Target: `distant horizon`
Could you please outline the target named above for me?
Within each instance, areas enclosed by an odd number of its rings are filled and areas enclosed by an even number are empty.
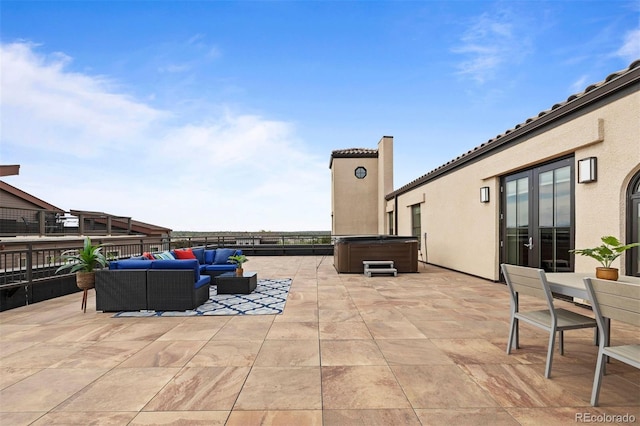
[[[263,231],[171,231],[172,234],[176,233],[191,234],[265,234],[269,233],[282,235],[285,234],[322,234],[326,233],[330,234],[332,230],[320,231],[267,231],[261,230]]]

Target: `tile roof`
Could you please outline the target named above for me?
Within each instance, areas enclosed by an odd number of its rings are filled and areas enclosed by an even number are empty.
[[[332,151],[332,157],[349,157],[354,156],[352,157],[373,156],[377,156],[378,152],[378,149],[356,148],[350,148],[346,149],[336,150]]]
[[[597,100],[623,88],[636,83],[640,80],[640,60],[636,60],[626,69],[615,72],[609,75],[602,81],[587,86],[584,91],[571,95],[564,101],[555,104],[549,109],[542,111],[535,116],[528,119],[512,128],[442,165],[387,195],[385,199],[390,199],[422,184],[430,180],[434,179],[483,155],[489,155],[490,151],[511,142],[535,129]]]
[[[330,163],[329,168],[331,168],[332,164],[334,158],[378,158],[378,149],[358,148],[349,148],[345,149],[336,150],[332,151]]]

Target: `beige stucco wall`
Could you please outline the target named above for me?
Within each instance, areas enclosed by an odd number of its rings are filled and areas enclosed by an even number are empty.
[[[378,167],[379,171],[378,176],[378,212],[384,217],[384,213],[386,210],[386,202],[384,196],[393,191],[393,137],[389,136],[383,136],[378,144]],[[387,234],[387,220],[383,219],[378,221],[377,234]]]
[[[378,158],[333,158],[331,171],[332,177],[332,213],[333,219],[332,234],[337,235],[377,234],[378,230]],[[367,176],[363,179],[356,178],[354,172],[359,165],[367,169]]]
[[[424,198],[421,211],[422,234],[427,233],[426,255],[431,263],[494,280],[499,279],[500,244],[499,237],[500,177],[569,155],[575,154],[574,170],[577,175],[577,160],[590,156],[598,157],[598,182],[586,184],[575,184],[575,244],[577,248],[590,247],[598,244],[600,236],[610,234],[624,238],[626,226],[626,193],[629,180],[640,168],[640,93],[635,92],[533,136],[527,140],[398,196],[398,234],[411,235],[411,205]],[[595,266],[593,259],[577,256],[575,271],[592,271]],[[491,201],[485,204],[479,202],[479,192],[481,186],[489,186]]]
[[[626,234],[627,220],[626,214],[628,185],[630,180],[640,169],[640,107],[640,91],[622,101],[610,105],[598,112],[604,121],[604,141],[593,145],[580,147],[575,154],[577,171],[577,161],[583,158],[593,156],[597,157],[598,182],[583,184],[576,184],[575,200],[576,204],[576,235],[575,242],[576,248],[593,247],[600,244],[600,237],[604,235],[613,235],[623,240]],[[595,266],[600,266],[592,258],[576,256],[576,271],[592,271]],[[612,265],[624,271],[624,255]]]

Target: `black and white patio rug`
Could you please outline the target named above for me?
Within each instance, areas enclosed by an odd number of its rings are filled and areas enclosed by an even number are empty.
[[[257,285],[256,290],[250,294],[228,294],[218,295],[216,286],[210,286],[210,299],[195,310],[183,311],[143,311],[119,312],[113,317],[147,317],[160,316],[164,317],[177,316],[251,315],[279,314],[283,312],[291,285],[292,279],[259,279]]]

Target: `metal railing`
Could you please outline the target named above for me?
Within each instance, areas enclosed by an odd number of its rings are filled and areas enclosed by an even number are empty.
[[[108,260],[124,259],[141,255],[145,252],[155,252],[188,247],[202,247],[207,249],[224,248],[241,248],[246,255],[325,255],[334,253],[329,233],[309,235],[224,235],[164,238],[155,237],[129,238],[125,241],[112,241],[106,237],[93,237],[92,244],[105,244],[103,251]],[[4,240],[0,249],[0,291],[13,288],[33,285],[66,275],[54,272],[63,264],[61,258],[64,251],[80,249],[83,243],[82,238],[73,240],[55,241],[9,242]]]
[[[49,236],[72,235],[103,235],[107,234],[126,235],[131,233],[131,218],[111,215],[95,212],[84,212],[76,214],[69,212],[65,212],[50,210],[7,207],[0,207],[0,236]]]

